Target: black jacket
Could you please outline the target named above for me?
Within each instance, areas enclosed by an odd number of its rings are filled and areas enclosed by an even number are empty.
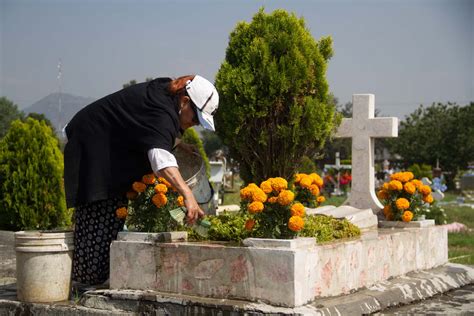
[[[148,150],[152,148],[160,148],[171,152],[175,140],[179,132],[178,98],[168,93],[169,78],[159,78],[152,81],[138,84],[128,87],[98,100],[87,106],[77,113],[65,128],[68,139],[64,152],[65,184],[67,204],[69,208],[99,200],[123,196],[130,189],[133,182],[139,180],[144,175],[152,172],[147,155]]]

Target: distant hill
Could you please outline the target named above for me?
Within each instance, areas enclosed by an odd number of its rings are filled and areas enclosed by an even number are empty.
[[[82,97],[64,93],[52,93],[22,110],[26,113],[30,113],[32,112],[44,114],[52,123],[57,130],[60,125],[62,127],[80,110],[85,106],[95,101],[95,99]],[[59,97],[61,94],[61,113],[59,116]]]

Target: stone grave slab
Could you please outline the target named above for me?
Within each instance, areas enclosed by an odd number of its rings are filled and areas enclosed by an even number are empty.
[[[426,220],[412,221],[408,222],[396,221],[379,221],[378,226],[378,227],[383,228],[413,228],[417,227],[418,228],[434,226],[435,224],[435,220],[431,219],[424,219]]]
[[[421,228],[403,229],[380,229],[355,240],[348,240],[325,244],[308,244],[307,239],[302,242],[308,247],[296,247],[300,242],[274,241],[246,241],[247,246],[232,245],[227,243],[183,242],[163,243],[150,240],[117,240],[111,244],[110,289],[154,290],[170,293],[222,299],[240,299],[250,301],[261,301],[272,305],[290,307],[300,306],[321,297],[337,296],[364,287],[413,271],[433,268],[447,262],[447,230],[439,225]]]
[[[341,219],[341,218],[345,218],[353,224],[357,226],[363,230],[373,229],[377,228],[377,217],[371,209],[359,209],[348,205],[344,205],[337,207],[329,205],[316,208],[306,208],[306,213],[309,215],[326,215]]]

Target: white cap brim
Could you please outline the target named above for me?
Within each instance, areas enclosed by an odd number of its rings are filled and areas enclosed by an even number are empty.
[[[206,129],[213,131],[215,131],[213,116],[207,113],[204,113],[198,110],[197,109],[198,118],[201,125]]]

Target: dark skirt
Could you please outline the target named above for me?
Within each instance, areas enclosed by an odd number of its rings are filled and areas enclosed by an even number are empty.
[[[110,249],[111,242],[117,238],[118,232],[122,230],[124,225],[125,219],[119,219],[116,215],[116,209],[125,205],[126,200],[119,198],[115,198],[94,202],[75,208],[74,250],[72,279],[78,282],[91,285],[104,283],[109,277]]]

